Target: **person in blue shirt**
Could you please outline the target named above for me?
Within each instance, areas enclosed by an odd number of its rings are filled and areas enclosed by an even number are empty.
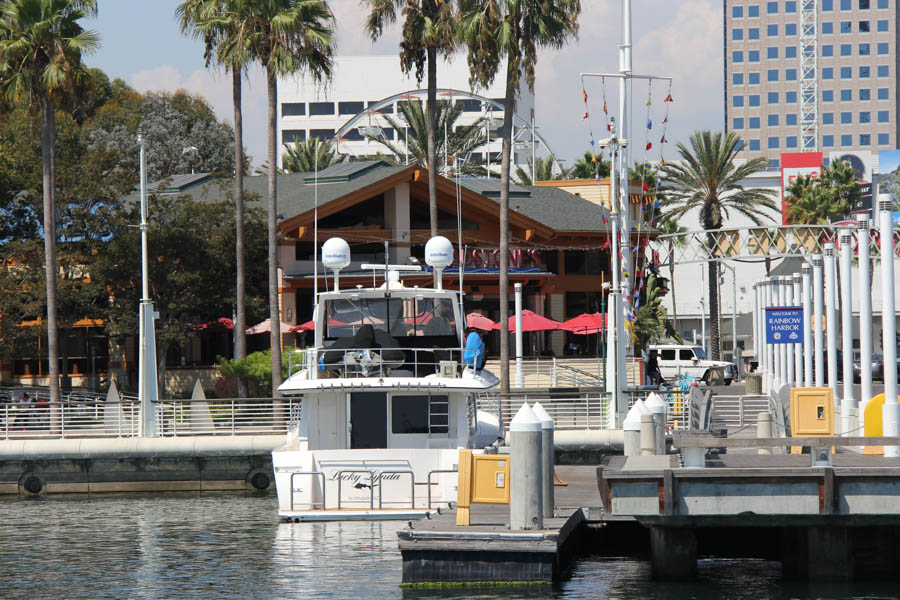
[[[486,353],[484,344],[479,333],[475,329],[470,329],[466,339],[465,349],[463,355],[463,361],[467,366],[471,366],[478,370],[483,369],[486,358]]]

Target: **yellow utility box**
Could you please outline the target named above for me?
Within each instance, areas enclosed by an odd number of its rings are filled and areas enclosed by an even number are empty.
[[[473,455],[472,450],[462,449],[459,451],[457,517],[456,524],[466,526],[470,525],[470,507],[472,503],[491,504],[509,504],[510,500],[509,465],[509,455],[487,454]]]
[[[792,437],[825,437],[834,435],[834,399],[833,390],[829,387],[804,387],[790,389],[790,409],[791,431]],[[799,453],[800,447],[791,447],[791,453]]]

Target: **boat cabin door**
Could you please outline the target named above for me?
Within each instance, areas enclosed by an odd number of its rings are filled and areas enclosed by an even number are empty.
[[[356,449],[377,448],[387,448],[387,392],[352,392],[350,396],[350,448]]]

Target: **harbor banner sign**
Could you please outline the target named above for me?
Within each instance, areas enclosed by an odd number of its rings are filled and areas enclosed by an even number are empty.
[[[772,344],[803,343],[803,308],[798,306],[783,306],[781,307],[766,307],[766,342]]]

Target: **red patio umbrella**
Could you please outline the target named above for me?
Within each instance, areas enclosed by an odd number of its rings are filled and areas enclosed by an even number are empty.
[[[208,329],[208,328],[216,326],[220,326],[230,330],[234,329],[234,325],[232,319],[228,318],[220,318],[215,320],[195,326],[195,329],[200,330]]]
[[[583,313],[583,314],[563,322],[560,328],[576,334],[583,335],[598,333],[606,329],[606,315],[602,313]]]
[[[312,319],[302,324],[292,327],[287,330],[288,332],[311,331],[315,329],[315,323]]]
[[[495,328],[496,323],[479,313],[469,313],[466,318],[467,328],[479,329],[485,331],[489,331]]]
[[[553,320],[536,314],[532,311],[528,310],[522,310],[522,322],[523,332],[555,330],[559,329],[561,324]],[[508,319],[510,333],[515,331],[515,314]],[[495,330],[501,330],[501,323],[496,323],[493,328]]]
[[[264,321],[246,329],[246,334],[251,335],[271,332],[271,319],[266,319]],[[289,323],[280,322],[280,332],[286,333],[292,327]]]

